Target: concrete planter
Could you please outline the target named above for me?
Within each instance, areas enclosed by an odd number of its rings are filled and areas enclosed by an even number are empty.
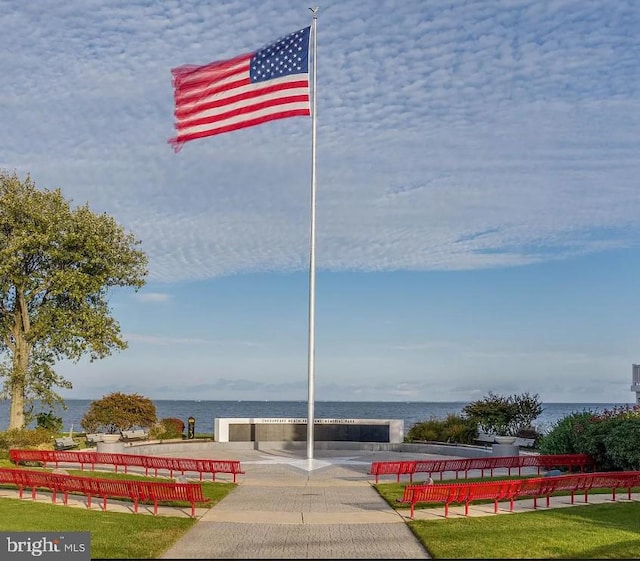
[[[516,437],[512,436],[495,436],[495,442],[499,444],[511,444],[515,443],[516,439]]]

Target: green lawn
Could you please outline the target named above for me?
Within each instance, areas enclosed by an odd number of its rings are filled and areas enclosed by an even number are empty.
[[[131,559],[157,558],[182,536],[197,522],[190,518],[170,517],[95,511],[16,499],[0,499],[0,527],[4,531],[88,531],[91,535],[91,558]]]
[[[434,559],[592,559],[640,559],[640,505],[636,502],[621,502],[614,504],[596,504],[518,514],[407,522],[409,526]]]
[[[640,505],[636,502],[620,501],[614,504],[596,504],[515,514],[504,513],[498,516],[491,516],[408,521],[408,526],[434,559],[502,558],[517,559],[640,559]],[[373,485],[392,508],[401,509],[410,506],[397,503],[395,499],[402,497],[406,482]],[[514,479],[518,477],[501,476],[492,478],[471,478],[457,482]],[[444,507],[441,503],[420,503],[419,508]],[[605,493],[610,494],[610,489],[591,490],[590,494]],[[626,492],[619,494],[620,499],[626,496]],[[477,504],[491,501],[473,501]]]

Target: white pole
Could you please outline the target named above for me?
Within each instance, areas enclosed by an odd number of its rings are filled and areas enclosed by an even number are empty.
[[[316,103],[317,97],[316,93],[317,57],[317,14],[319,7],[310,8],[313,14],[312,30],[313,40],[312,91],[312,106],[311,110],[312,124],[312,133],[311,186],[310,250],[309,281],[309,319],[308,342],[308,406],[307,429],[307,459],[312,460],[314,456],[314,340],[315,306],[315,217],[316,195]]]

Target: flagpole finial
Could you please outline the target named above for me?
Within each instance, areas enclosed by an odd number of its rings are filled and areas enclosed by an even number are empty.
[[[309,7],[310,11],[312,11],[314,19],[317,19],[317,13],[319,9],[319,7],[315,6],[317,7],[311,8],[310,9]]]

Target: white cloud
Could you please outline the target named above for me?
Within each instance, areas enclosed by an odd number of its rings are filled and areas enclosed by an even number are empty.
[[[360,2],[345,0],[320,7],[318,40],[317,265],[319,272],[474,271],[556,263],[640,246],[640,105],[640,13],[636,0],[538,0],[430,3],[419,0],[382,0],[366,11]],[[123,306],[118,310],[131,315],[131,347],[120,360],[94,370],[96,379],[78,380],[78,392],[102,387],[104,378],[122,385],[154,382],[160,369],[177,368],[170,355],[196,344],[201,361],[183,375],[181,392],[206,390],[206,383],[222,384],[231,400],[262,394],[299,399],[301,366],[289,355],[268,360],[245,355],[246,348],[278,348],[273,339],[256,337],[250,322],[233,337],[197,333],[212,321],[234,324],[253,304],[243,295],[212,319],[203,300],[190,296],[197,310],[178,321],[169,314],[185,310],[179,287],[247,273],[304,271],[308,268],[311,119],[288,119],[187,144],[177,156],[166,142],[173,133],[172,67],[228,58],[257,48],[311,22],[309,10],[293,0],[266,0],[255,6],[236,0],[226,2],[126,0],[68,0],[62,3],[4,0],[0,15],[0,77],[1,167],[30,175],[39,188],[59,188],[76,203],[110,213],[139,239],[149,258],[149,280],[157,289],[132,296],[140,303],[171,303],[165,306]],[[318,370],[328,369],[318,390],[323,397],[454,399],[501,384],[505,388],[518,386],[510,376],[519,365],[535,387],[565,398],[578,391],[600,396],[607,372],[625,372],[624,361],[635,352],[631,345],[615,357],[605,349],[602,359],[563,339],[557,349],[493,339],[480,328],[477,345],[418,334],[412,340],[391,336],[384,347],[391,357],[363,358],[329,356],[320,348]],[[171,349],[162,360],[134,354],[151,345]],[[217,362],[217,353],[228,346],[235,352]],[[280,337],[281,324],[274,318],[271,337]],[[336,324],[344,322],[337,304],[333,312]],[[414,360],[423,351],[434,364]],[[363,379],[363,363],[376,381]],[[630,323],[619,327],[621,335],[634,330]],[[257,383],[266,368],[270,382]],[[403,373],[385,383],[389,371]],[[586,305],[603,298],[599,292]]]
[[[384,3],[365,17],[352,1],[330,5],[320,13],[318,115],[318,267],[332,270],[400,270],[467,269],[518,265],[637,244],[640,102],[637,95],[639,47],[631,32],[640,19],[633,3],[534,2],[470,4],[452,1],[445,9],[420,2]],[[186,63],[202,63],[246,52],[305,24],[306,14],[292,3],[266,2],[258,26],[254,12],[238,2],[205,6],[187,1],[165,6],[140,1],[129,3],[75,2],[48,6],[46,20],[39,9],[20,3],[0,16],[11,55],[3,59],[0,70],[9,77],[0,114],[8,132],[0,143],[5,163],[30,170],[39,186],[61,186],[73,199],[113,213],[140,237],[150,257],[151,279],[162,281],[202,279],[248,271],[302,270],[307,265],[310,134],[309,119],[292,119],[189,144],[176,156],[165,143],[172,131],[170,67]]]

